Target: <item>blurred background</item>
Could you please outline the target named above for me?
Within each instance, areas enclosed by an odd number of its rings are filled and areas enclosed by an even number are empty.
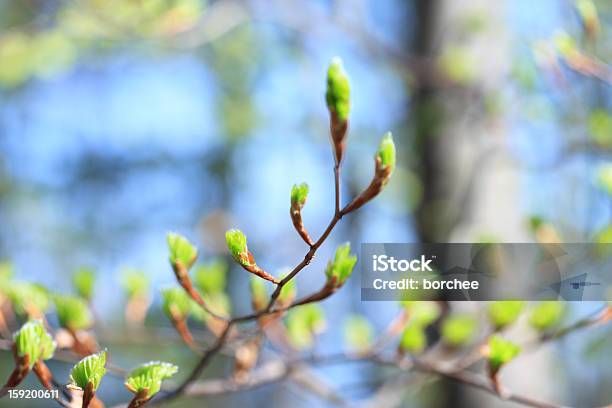
[[[402,1],[398,0],[129,0],[0,1],[0,258],[12,261],[15,279],[37,282],[60,293],[71,293],[73,272],[85,266],[97,271],[93,303],[98,341],[109,350],[112,361],[127,368],[151,358],[176,362],[185,376],[194,360],[161,312],[159,288],[175,283],[167,260],[166,231],[178,231],[197,243],[203,261],[226,258],[224,231],[234,226],[244,231],[259,264],[275,274],[300,261],[307,249],[293,229],[288,215],[290,190],[293,183],[308,182],[311,195],[302,215],[311,235],[318,236],[333,214],[333,162],[328,136],[328,115],[324,100],[326,67],[333,56],[340,56],[350,77],[352,106],[348,149],[342,177],[344,203],[360,192],[372,176],[374,152],[383,133],[392,130],[398,147],[398,169],[381,197],[342,221],[310,267],[297,277],[298,294],[307,294],[322,286],[324,265],[337,244],[349,240],[357,251],[361,242],[525,242],[553,239],[569,242],[612,241],[612,169],[607,163],[612,154],[611,1],[527,0]],[[602,406],[612,402],[612,331],[604,327],[563,339],[513,363],[503,377],[512,389],[570,406]],[[341,292],[323,304],[328,324],[316,347],[331,352],[343,349],[341,322],[354,312],[364,315],[381,331],[398,312],[392,302],[360,303],[359,278],[355,275]],[[174,402],[173,406],[331,406],[288,381],[241,393]],[[331,382],[343,399],[372,406],[390,406],[377,390],[390,371],[366,364],[316,368],[316,374]],[[514,406],[491,396],[440,380],[395,391],[396,404],[408,406]],[[145,273],[151,293],[145,331],[132,332],[123,316],[126,307],[125,278],[134,269]],[[246,272],[232,265],[226,280],[233,315],[250,311]],[[129,399],[120,378],[105,377],[98,395],[109,406]],[[230,363],[221,358],[206,371],[206,378],[231,375]],[[567,322],[601,305],[573,303],[568,311]],[[10,352],[0,351],[0,378],[6,378],[13,367]],[[49,406],[49,401],[1,401],[0,406]],[[52,361],[51,367],[58,378],[66,378],[71,365]]]

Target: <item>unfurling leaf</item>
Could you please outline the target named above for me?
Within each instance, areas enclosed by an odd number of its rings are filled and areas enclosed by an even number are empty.
[[[338,56],[332,59],[327,72],[327,81],[326,100],[328,108],[331,112],[336,114],[339,120],[343,121],[347,121],[350,111],[350,86],[349,79],[344,69],[342,61]]]
[[[490,303],[488,307],[488,316],[495,328],[498,330],[506,326],[515,322],[524,308],[526,302],[522,301],[496,301]]]
[[[400,352],[407,352],[411,354],[420,354],[424,350],[427,345],[427,339],[424,330],[422,326],[418,324],[412,323],[407,326],[403,331],[400,340],[399,348]]]
[[[106,359],[107,351],[101,351],[101,352],[87,356],[81,360],[71,369],[70,380],[73,385],[83,390],[87,388],[90,383],[92,384],[92,388],[94,392],[98,389],[102,378],[106,371],[105,367],[106,363]]]
[[[343,158],[345,149],[345,143],[348,127],[348,120],[350,109],[350,86],[348,78],[342,65],[342,61],[336,57],[332,61],[328,69],[327,78],[326,100],[330,116],[330,130],[336,166],[339,166]]]
[[[476,318],[470,315],[452,315],[444,320],[441,330],[442,339],[448,346],[455,347],[463,346],[471,342],[475,336],[478,325]]]
[[[489,338],[488,345],[485,354],[488,359],[489,367],[492,374],[498,372],[501,367],[509,362],[517,356],[521,351],[520,347],[498,335],[494,335]]]
[[[344,326],[344,337],[347,347],[356,351],[367,351],[372,344],[374,336],[374,329],[369,321],[362,316],[354,315],[347,319]]]
[[[314,244],[303,223],[301,212],[304,205],[307,199],[308,191],[308,186],[305,182],[299,185],[294,185],[291,191],[291,199],[290,214],[294,227],[298,233],[307,244],[311,246]]]
[[[169,249],[169,260],[176,274],[186,274],[196,261],[198,254],[197,248],[186,238],[177,233],[171,232],[167,234],[167,241]]]
[[[131,392],[135,394],[139,394],[141,393],[145,395],[144,399],[148,400],[160,391],[162,381],[171,377],[178,372],[178,366],[169,363],[157,361],[152,361],[138,367],[131,371],[126,378],[125,387]]]
[[[93,323],[93,317],[86,301],[80,297],[72,296],[64,296],[56,295],[54,299],[59,322],[62,327],[73,330],[88,329]]]
[[[395,168],[396,162],[396,150],[395,146],[391,132],[387,132],[383,137],[380,144],[378,149],[377,156],[380,160],[382,169],[390,168],[390,174],[392,174]]]
[[[344,213],[349,213],[359,208],[377,196],[387,184],[396,166],[396,151],[391,132],[387,132],[383,137],[375,156],[375,170],[373,178],[368,187],[364,190],[341,211]]]
[[[539,331],[547,331],[559,324],[562,318],[565,307],[564,303],[557,301],[543,301],[537,303],[535,307],[531,311],[529,318],[530,325]]]
[[[327,278],[327,282],[337,288],[343,285],[348,278],[352,273],[357,260],[357,256],[350,253],[350,243],[347,242],[337,248],[333,259],[329,261],[325,272]]]
[[[275,277],[269,274],[257,265],[247,246],[247,239],[243,232],[237,229],[231,229],[226,232],[226,240],[229,251],[235,261],[239,263],[245,270],[258,276],[263,279],[276,283],[280,282]]]
[[[13,338],[16,353],[20,356],[28,356],[30,369],[38,360],[46,360],[51,358],[55,351],[56,345],[52,337],[46,330],[40,320],[31,320],[23,325],[14,335]]]
[[[238,229],[232,229],[226,232],[226,240],[229,251],[233,258],[239,263],[244,266],[251,266],[251,261],[249,258],[249,253],[247,245],[247,241],[246,237],[242,231]]]
[[[89,301],[91,300],[93,293],[95,281],[95,272],[89,268],[84,267],[77,270],[74,274],[72,278],[72,282],[75,289],[78,295],[83,298]]]
[[[192,300],[183,289],[177,287],[162,289],[163,306],[162,306],[164,313],[172,320],[183,320],[187,318],[192,307]]]
[[[304,183],[300,184],[293,185],[291,192],[291,204],[294,205],[294,204],[300,208],[302,208],[306,202],[309,190],[308,184]]]
[[[315,336],[320,333],[325,329],[325,321],[323,309],[318,304],[308,304],[291,310],[287,317],[287,327],[290,340],[293,346],[299,349],[306,349],[313,345]]]
[[[290,305],[296,297],[297,293],[297,285],[295,279],[292,279],[285,284],[281,290],[278,298],[278,302],[281,307],[285,307]],[[285,273],[281,274],[281,278],[283,279],[288,275]]]

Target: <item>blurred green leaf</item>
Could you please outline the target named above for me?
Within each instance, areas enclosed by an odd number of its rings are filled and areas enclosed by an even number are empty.
[[[564,313],[565,307],[564,303],[557,301],[543,301],[538,303],[531,309],[529,320],[530,325],[539,331],[546,331],[551,329],[558,325],[561,321]]]
[[[595,143],[600,146],[608,147],[612,146],[612,114],[604,109],[596,109],[589,113],[588,124],[589,134]]]
[[[463,346],[470,343],[474,339],[478,325],[478,321],[474,316],[465,314],[458,314],[456,315],[452,315],[445,319],[442,324],[441,331],[442,338],[445,343],[453,347]]]
[[[49,297],[47,289],[40,285],[27,282],[15,281],[10,281],[8,288],[7,295],[11,302],[15,313],[21,316],[40,317],[35,315],[38,313],[43,313],[43,314],[49,310],[50,304]]]
[[[501,367],[509,362],[517,356],[521,351],[520,347],[498,335],[494,335],[489,338],[488,345],[488,361],[492,372],[497,372]]]
[[[196,287],[206,294],[222,292],[225,290],[226,282],[226,277],[228,269],[228,265],[222,260],[217,260],[204,264],[198,265],[193,273],[193,277]]]
[[[128,298],[131,299],[138,296],[147,296],[149,291],[150,285],[150,280],[144,271],[139,270],[135,269],[126,269],[122,272],[121,283],[127,294]]]
[[[183,288],[175,287],[164,289],[163,288],[162,293],[163,302],[162,307],[165,314],[171,319],[184,319],[188,317],[189,313],[193,310],[192,305],[192,301]]]
[[[425,327],[431,324],[437,320],[441,312],[440,307],[435,301],[405,301],[401,303],[406,310],[410,320],[410,322],[420,326]]]
[[[488,315],[491,322],[497,330],[515,322],[525,307],[525,301],[495,301],[488,304]]]
[[[349,349],[357,351],[363,351],[368,349],[372,344],[374,336],[374,329],[370,322],[365,317],[357,315],[352,315],[345,321],[344,330],[344,335],[345,343]]]
[[[92,326],[93,322],[93,317],[87,303],[83,298],[72,296],[55,295],[53,298],[56,308],[58,319],[61,326],[73,330],[77,330],[86,329]]]
[[[292,345],[299,349],[305,349],[311,347],[314,343],[315,336],[320,333],[325,329],[325,319],[323,309],[317,304],[312,303],[291,309],[287,316],[287,328],[289,339]]]
[[[92,268],[82,267],[75,272],[72,277],[72,283],[78,295],[83,298],[89,301],[91,300],[93,294],[96,276]]]
[[[402,333],[400,341],[400,349],[405,352],[413,354],[419,354],[424,351],[427,345],[427,339],[423,328],[420,324],[411,323],[406,327]]]

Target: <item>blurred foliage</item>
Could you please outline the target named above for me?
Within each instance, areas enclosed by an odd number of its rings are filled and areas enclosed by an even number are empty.
[[[326,326],[324,314],[323,310],[321,306],[313,303],[297,307],[291,310],[287,316],[287,331],[291,344],[298,349],[306,349],[314,346],[315,336],[323,331]]]
[[[121,283],[128,297],[128,299],[132,299],[136,297],[142,297],[147,296],[150,289],[150,280],[144,271],[134,269],[124,269],[121,274]]]
[[[531,309],[529,319],[530,325],[539,331],[548,331],[554,328],[561,322],[565,308],[565,304],[563,302],[555,301],[542,301],[544,302],[539,302]]]
[[[82,298],[74,296],[70,296],[54,295],[53,297],[60,326],[74,331],[89,328],[93,325],[93,316],[88,306],[86,301]]]
[[[96,276],[94,270],[86,267],[82,267],[75,272],[72,277],[72,282],[75,289],[78,295],[88,301],[92,299],[95,284]]]
[[[346,346],[350,349],[356,351],[365,351],[372,345],[374,337],[374,329],[372,325],[365,317],[358,315],[353,315],[348,317],[345,322],[343,331]]]
[[[473,340],[477,333],[478,325],[478,321],[474,316],[467,314],[456,314],[448,317],[443,321],[441,329],[441,335],[444,342],[451,347],[458,347],[467,345]]]
[[[488,316],[495,328],[498,330],[506,326],[515,322],[526,305],[524,301],[495,301],[488,304]]]

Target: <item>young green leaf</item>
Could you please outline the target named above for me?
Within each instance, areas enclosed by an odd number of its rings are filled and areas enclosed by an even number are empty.
[[[81,360],[71,369],[70,380],[73,385],[83,390],[87,388],[88,384],[91,382],[94,393],[98,388],[102,378],[107,370],[105,369],[107,352],[106,351],[102,351],[95,354],[89,355]]]
[[[152,361],[138,367],[131,371],[126,378],[125,387],[131,392],[135,394],[146,393],[146,398],[149,399],[159,392],[161,387],[162,381],[171,377],[178,372],[178,366],[169,363],[157,361]]]
[[[46,360],[51,358],[55,351],[56,345],[52,337],[46,330],[40,320],[31,320],[26,323],[14,334],[13,338],[16,353],[20,356],[29,355],[29,360],[30,368],[39,360]]]
[[[291,192],[291,200],[292,208],[295,204],[299,209],[303,207],[307,199],[309,188],[308,184],[304,183],[300,184],[293,185]]]
[[[193,273],[193,277],[196,287],[204,293],[209,294],[221,292],[225,290],[228,265],[224,262],[220,260],[216,260],[208,263],[197,266]]]
[[[62,327],[73,330],[88,329],[93,323],[93,317],[86,301],[80,297],[56,295],[54,297],[54,301],[59,322]]]
[[[91,300],[94,288],[95,280],[95,272],[90,268],[82,267],[75,272],[72,278],[72,282],[75,289],[78,295],[83,298],[89,301]]]
[[[543,301],[537,303],[535,307],[531,311],[529,319],[530,325],[539,331],[547,331],[559,324],[562,318],[565,307],[564,303],[557,301]]]
[[[522,301],[496,301],[490,303],[488,307],[488,315],[490,320],[497,330],[515,322],[524,308],[526,302]]]
[[[169,249],[169,260],[175,271],[183,268],[187,271],[192,267],[198,256],[198,249],[186,238],[177,233],[171,232],[167,234],[167,241]]]
[[[249,260],[249,256],[246,237],[242,231],[238,229],[232,229],[226,232],[226,240],[229,251],[233,258],[239,263],[243,265],[251,265],[251,261]]]
[[[395,146],[391,132],[387,132],[383,137],[381,141],[377,152],[377,156],[380,160],[383,169],[390,168],[389,176],[393,173],[396,163],[396,150]]]
[[[411,354],[420,354],[424,350],[427,345],[427,339],[425,334],[424,329],[421,325],[412,323],[408,325],[404,330],[401,335],[399,347],[401,352],[407,352]]]
[[[490,369],[492,373],[496,373],[501,367],[509,362],[517,356],[521,351],[520,347],[498,335],[494,335],[489,338],[488,345],[487,355]]]
[[[448,345],[452,347],[456,347],[463,346],[471,342],[475,336],[478,325],[476,318],[470,315],[452,315],[444,320],[441,329],[442,340]]]
[[[334,112],[341,121],[346,121],[348,118],[350,110],[350,86],[349,79],[344,69],[341,58],[334,57],[331,62],[327,72],[327,81],[326,100],[329,111]]]
[[[163,304],[162,307],[164,312],[171,320],[176,319],[181,320],[187,318],[192,307],[192,300],[182,288],[176,287],[164,289],[162,291]]]
[[[374,329],[369,321],[362,316],[356,315],[352,315],[346,321],[344,327],[344,337],[347,347],[356,351],[367,351],[372,344],[374,336]]]
[[[325,272],[327,277],[327,281],[332,283],[337,287],[341,287],[352,273],[357,260],[357,256],[351,254],[350,249],[350,243],[347,242],[337,248],[333,260],[329,261]]]
[[[313,303],[298,307],[289,311],[287,318],[287,328],[290,341],[297,349],[306,349],[313,345],[315,336],[325,329],[325,321],[323,309],[317,304]]]

